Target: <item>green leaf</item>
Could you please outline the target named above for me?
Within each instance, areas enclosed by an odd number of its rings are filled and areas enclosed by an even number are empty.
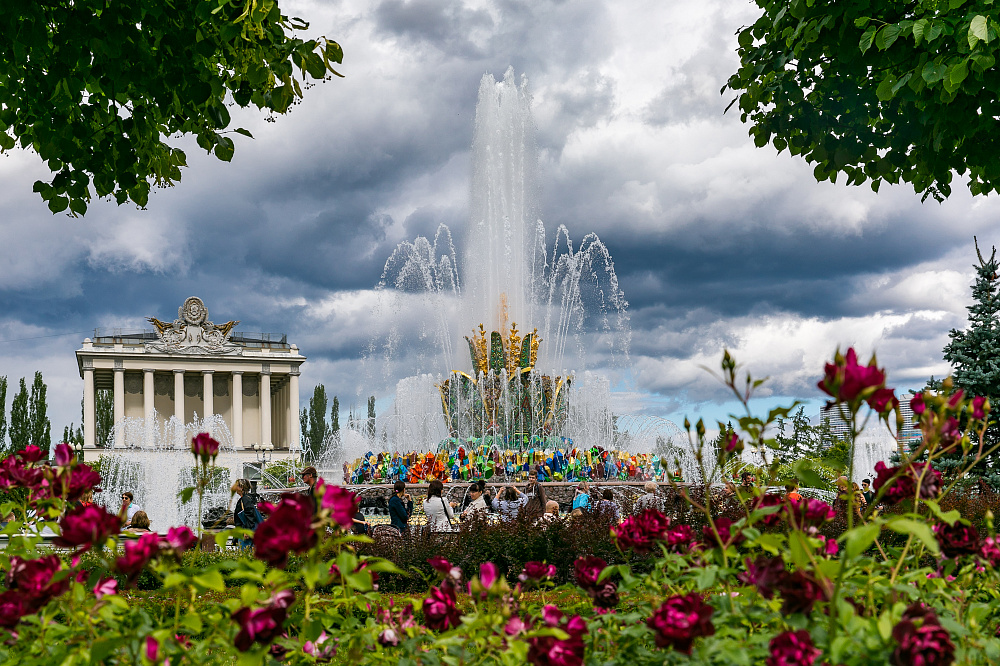
[[[714,567],[705,567],[700,569],[696,579],[696,585],[699,590],[705,590],[710,588],[715,585],[717,574],[717,569]]]
[[[941,63],[931,62],[927,62],[924,66],[921,72],[921,77],[929,84],[933,84],[944,79],[948,71],[947,66]]]
[[[812,461],[807,458],[802,458],[793,463],[790,469],[803,487],[824,488],[827,482],[814,470]]]
[[[900,29],[898,25],[890,24],[879,30],[876,36],[875,43],[878,48],[883,51],[889,48],[896,40],[900,33]]]
[[[193,495],[196,490],[196,487],[192,486],[181,489],[177,494],[178,499],[179,498],[182,505],[190,501]]]
[[[203,573],[195,576],[192,579],[195,584],[205,588],[221,592],[225,590],[225,583],[220,571],[211,569]]]
[[[961,515],[959,511],[955,509],[945,512],[942,511],[937,501],[933,500],[925,500],[924,502],[931,510],[934,515],[940,520],[946,523],[950,526],[954,525],[956,521],[960,519]]]
[[[909,518],[900,516],[890,519],[886,524],[892,530],[902,534],[912,535],[917,538],[936,556],[939,552],[939,545],[931,530],[930,526],[926,523]]]
[[[248,137],[252,139],[254,138],[252,134],[247,130],[245,128],[239,127],[234,130],[235,132]]]
[[[68,197],[62,196],[55,196],[48,201],[48,206],[52,213],[56,214],[66,210],[69,204],[69,201]]]
[[[931,25],[929,32],[927,35],[926,40],[928,42],[934,41],[937,37],[941,35],[943,31],[943,22],[939,21],[934,21]]]
[[[739,33],[738,40],[739,46],[745,48],[752,46],[753,42],[753,36],[751,28],[747,28]]]
[[[845,534],[845,546],[846,554],[849,559],[853,559],[868,549],[874,542],[880,532],[881,526],[878,521],[874,521],[865,525],[854,528]]]
[[[113,638],[104,638],[96,640],[90,647],[91,663],[101,663],[119,647],[129,642],[124,637],[115,637]]]
[[[985,16],[977,15],[972,20],[969,27],[969,42],[970,48],[974,48],[977,41],[982,41],[987,43],[990,41],[987,20]]]
[[[203,628],[203,624],[201,618],[196,612],[191,611],[184,614],[181,621],[182,625],[187,628],[193,633],[197,634],[201,632]]]
[[[866,29],[861,38],[859,45],[862,54],[866,53],[872,45],[876,31],[874,26]]]
[[[957,86],[961,84],[968,75],[968,70],[967,61],[963,60],[952,67],[949,74],[949,79],[953,86]]]
[[[927,19],[920,19],[913,24],[912,33],[915,41],[915,45],[919,46],[930,26],[930,21]]]
[[[894,95],[894,87],[896,83],[896,78],[892,73],[888,73],[876,89],[876,94],[879,100],[884,101],[890,101]]]
[[[870,22],[871,18],[866,16],[864,17],[860,17],[855,19],[854,23],[855,27],[862,28],[866,26]]]
[[[234,143],[227,137],[220,137],[219,142],[215,146],[214,152],[217,158],[226,162],[230,162],[234,154]]]
[[[891,637],[892,633],[893,624],[890,611],[887,610],[880,614],[877,624],[878,631],[883,641],[889,641]]]

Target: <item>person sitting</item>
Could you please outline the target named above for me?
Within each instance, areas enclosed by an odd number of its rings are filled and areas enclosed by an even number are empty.
[[[135,532],[150,532],[150,521],[146,513],[142,511],[136,511],[132,518],[129,530]]]
[[[546,527],[560,519],[560,508],[558,502],[551,500],[547,500],[545,507],[545,513],[535,521],[535,526]]]
[[[445,532],[452,531],[452,521],[454,517],[450,503],[443,499],[443,482],[435,478],[429,484],[426,498],[423,503],[424,512],[427,518],[427,524],[431,532]]]
[[[369,533],[370,527],[366,520],[365,516],[359,509],[355,514],[352,520],[352,533],[356,535],[368,535]]]
[[[476,518],[483,518],[488,513],[488,509],[484,494],[486,484],[484,480],[480,480],[470,486],[467,492],[470,502],[460,515],[463,520],[470,520]]]
[[[602,494],[602,499],[596,503],[595,510],[599,513],[606,516],[612,525],[618,525],[621,521],[620,511],[614,500],[613,494],[610,489],[605,489]]]
[[[663,499],[658,493],[658,484],[652,481],[647,481],[644,485],[644,494],[638,498],[634,506],[634,513],[637,515],[648,509],[663,510]]]
[[[390,525],[402,534],[408,533],[408,521],[412,515],[414,503],[412,499],[406,491],[406,484],[402,481],[397,481],[394,485],[394,494],[390,499],[388,504],[390,519]]]
[[[507,522],[516,518],[521,508],[527,504],[529,498],[512,485],[508,485],[503,490],[493,501],[494,509],[499,512],[502,521]]]
[[[131,526],[131,522],[134,516],[140,509],[133,501],[133,494],[130,490],[123,493],[122,498],[123,502],[121,512],[125,514],[125,527]]]

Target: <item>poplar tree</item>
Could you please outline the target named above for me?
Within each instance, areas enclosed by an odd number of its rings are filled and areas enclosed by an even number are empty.
[[[301,439],[303,448],[312,452],[314,456],[318,456],[322,451],[324,442],[331,432],[330,428],[326,422],[327,396],[324,384],[317,384],[307,406],[300,415]]]
[[[370,396],[368,400],[368,410],[367,425],[369,436],[374,439],[376,432],[376,423],[375,400],[375,396]]]
[[[113,435],[114,421],[114,401],[112,390],[103,389],[95,391],[95,437],[97,446],[105,446],[109,445],[110,439]]]
[[[48,453],[51,443],[51,424],[47,414],[47,387],[43,380],[42,373],[36,371],[31,389],[28,406],[29,443],[38,447]]]
[[[10,450],[16,452],[24,449],[30,444],[30,440],[29,401],[28,391],[24,378],[20,378],[19,390],[13,398],[9,426]]]
[[[7,376],[0,376],[0,451],[7,452],[7,437],[8,425],[6,413]]]
[[[330,431],[334,434],[338,433],[340,429],[339,420],[339,411],[340,409],[338,396],[334,395],[331,410],[331,426]]]

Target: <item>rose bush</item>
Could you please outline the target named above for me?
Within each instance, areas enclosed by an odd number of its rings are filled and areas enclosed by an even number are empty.
[[[391,561],[362,554],[372,540],[347,532],[358,500],[345,488],[317,483],[315,500],[294,494],[261,508],[268,516],[254,535],[255,551],[234,557],[192,553],[199,540],[187,527],[135,538],[121,534],[121,518],[95,506],[73,507],[74,498],[100,481],[61,444],[48,465],[42,452],[30,448],[0,462],[0,487],[20,491],[0,511],[14,518],[3,531],[8,547],[0,552],[0,664],[171,664],[481,663],[574,666],[585,664],[713,664],[822,665],[997,663],[1000,659],[1000,547],[989,510],[966,516],[959,508],[973,507],[968,490],[959,503],[951,498],[965,471],[991,451],[984,440],[989,401],[950,390],[917,395],[912,405],[923,438],[895,462],[862,472],[876,475],[876,500],[862,508],[850,491],[827,502],[811,497],[791,501],[767,490],[775,484],[774,423],[792,408],[775,408],[764,418],[751,415],[753,378],[738,376],[736,362],[727,353],[721,366],[724,380],[748,411],[736,419],[740,433],[712,449],[703,423],[686,424],[691,445],[701,452],[703,483],[675,488],[686,503],[665,513],[650,509],[609,530],[605,521],[602,538],[553,541],[574,551],[502,555],[519,544],[499,539],[496,552],[507,561],[463,559],[459,565],[440,552],[427,554],[415,575],[428,575],[423,593],[413,596],[378,591],[379,582],[404,575]],[[870,415],[895,431],[899,402],[875,359],[861,366],[853,349],[829,362],[821,385],[856,434]],[[752,450],[763,463],[756,483],[735,488],[712,482],[742,450]],[[206,435],[192,442],[192,453],[207,479],[217,449]],[[790,466],[804,489],[817,477],[805,461]],[[958,472],[941,475],[935,464],[943,454],[960,461]],[[156,580],[156,593],[139,592],[132,587],[142,575]],[[50,529],[58,535],[50,545],[41,535]]]

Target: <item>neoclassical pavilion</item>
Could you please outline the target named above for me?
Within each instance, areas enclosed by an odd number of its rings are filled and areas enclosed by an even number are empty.
[[[187,424],[197,416],[220,415],[231,431],[236,448],[249,448],[255,444],[273,445],[275,449],[298,450],[300,446],[299,425],[299,368],[306,359],[284,335],[246,334],[234,331],[238,320],[214,325],[201,298],[187,298],[172,323],[148,317],[155,330],[136,332],[116,331],[86,339],[76,354],[80,373],[84,381],[84,446],[89,448],[107,443],[95,441],[95,397],[97,389],[113,390],[115,424],[127,417],[143,417],[149,425],[156,417],[161,423],[173,416]]]

